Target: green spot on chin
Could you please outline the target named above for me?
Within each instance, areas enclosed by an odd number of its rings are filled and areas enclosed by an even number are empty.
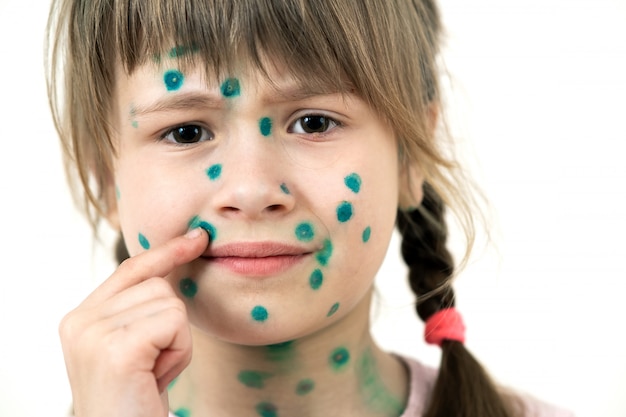
[[[255,408],[257,412],[260,417],[277,417],[278,415],[276,406],[274,404],[267,402],[264,402],[257,404]]]
[[[313,272],[310,276],[309,280],[310,286],[313,290],[318,290],[321,286],[323,282],[323,274],[321,270],[317,269],[313,271]]]
[[[183,74],[177,70],[169,70],[165,72],[163,80],[168,91],[175,91],[181,88],[184,78]]]
[[[323,243],[323,246],[321,250],[316,253],[316,258],[321,265],[323,266],[327,266],[330,258],[332,256],[333,250],[332,242],[330,240],[326,239],[325,239]]]
[[[350,357],[349,351],[344,347],[339,347],[334,350],[331,354],[329,358],[329,364],[335,371],[339,371],[345,368],[345,366],[349,363]]]
[[[314,381],[311,379],[304,379],[300,381],[299,381],[296,387],[296,394],[299,395],[305,395],[309,393],[314,389],[315,385]]]
[[[250,388],[255,388],[260,389],[264,388],[265,384],[265,380],[273,376],[271,373],[259,371],[245,370],[238,373],[238,380],[244,385]]]
[[[191,413],[189,409],[185,408],[180,408],[175,411],[174,410],[174,415],[178,417],[190,417],[191,415]]]
[[[347,187],[355,193],[359,193],[362,181],[359,175],[355,173],[353,173],[345,177],[344,182]]]
[[[340,303],[338,302],[331,307],[327,314],[327,317],[330,317],[335,314],[338,310],[340,306]]]
[[[365,228],[362,234],[362,241],[366,244],[369,240],[371,236],[371,229],[369,226]]]
[[[270,118],[266,117],[265,117],[261,119],[260,118],[259,125],[260,131],[263,136],[267,137],[271,134],[272,126],[272,122]]]
[[[217,231],[214,225],[201,219],[199,216],[194,216],[188,223],[188,228],[191,229],[197,228],[199,227],[205,230],[209,235],[211,241],[215,240],[217,236]]]
[[[186,297],[191,299],[192,298],[196,295],[198,290],[197,283],[193,280],[190,278],[183,278],[179,283],[179,288],[182,294]]]
[[[138,235],[138,240],[142,248],[146,250],[150,249],[150,243],[146,237],[142,234],[140,232]]]
[[[216,164],[209,167],[206,171],[206,173],[210,180],[213,181],[217,180],[221,175],[222,171],[222,165],[220,164]]]
[[[353,208],[352,204],[346,201],[344,201],[337,207],[336,212],[338,221],[343,223],[346,222],[351,219],[351,218],[353,214]]]
[[[251,316],[254,320],[258,322],[262,322],[266,321],[269,315],[266,308],[262,306],[256,306],[252,309],[251,314]]]
[[[314,229],[311,224],[307,222],[303,222],[298,225],[295,230],[295,234],[298,240],[305,242],[311,241],[314,237]]]
[[[229,78],[222,83],[221,88],[221,92],[224,97],[229,98],[239,96],[241,92],[239,80],[236,78]]]

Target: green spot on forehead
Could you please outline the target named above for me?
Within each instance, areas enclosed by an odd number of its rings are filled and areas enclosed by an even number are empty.
[[[190,278],[183,278],[179,283],[179,288],[181,292],[184,296],[188,298],[192,298],[196,295],[198,290],[197,283],[193,280]]]
[[[223,82],[221,86],[221,92],[224,97],[229,98],[239,96],[241,92],[239,80],[236,78],[229,78]]]
[[[344,182],[347,187],[355,193],[359,193],[361,186],[361,179],[359,175],[355,173],[353,173],[345,177]]]
[[[138,240],[142,248],[146,250],[150,249],[150,243],[146,237],[142,234],[140,232],[138,235]]]
[[[262,135],[266,137],[270,135],[271,134],[272,126],[272,122],[270,118],[266,117],[260,119],[259,124],[260,131]]]
[[[247,370],[242,370],[238,375],[238,380],[244,385],[250,388],[255,388],[260,389],[264,388],[265,384],[265,380],[273,376],[271,373],[259,371]]]
[[[343,223],[348,221],[349,220],[350,220],[353,215],[353,207],[351,203],[344,201],[337,207],[336,212],[338,221]]]
[[[298,225],[295,230],[295,234],[298,240],[302,241],[307,242],[311,241],[314,237],[314,229],[311,224],[307,222],[303,222]]]
[[[332,368],[337,371],[344,369],[347,364],[349,363],[350,357],[349,351],[344,347],[338,347],[332,352],[329,358],[329,363]]]
[[[317,252],[315,256],[319,263],[323,266],[327,266],[330,258],[332,255],[333,251],[333,247],[332,243],[329,239],[325,239],[323,243],[323,246],[321,250]]]
[[[169,70],[165,72],[163,80],[168,91],[175,91],[181,88],[184,78],[183,74],[177,70]]]
[[[220,164],[214,164],[206,170],[206,173],[210,180],[213,181],[217,180],[221,175],[222,171],[222,165]]]
[[[258,322],[262,322],[266,321],[269,316],[268,312],[266,308],[262,306],[256,306],[252,309],[251,314],[251,316],[254,320]]]

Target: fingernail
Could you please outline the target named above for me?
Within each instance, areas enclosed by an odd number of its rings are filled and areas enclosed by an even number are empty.
[[[202,232],[202,229],[198,227],[199,228],[194,228],[188,231],[184,236],[188,239],[195,239],[201,236]]]

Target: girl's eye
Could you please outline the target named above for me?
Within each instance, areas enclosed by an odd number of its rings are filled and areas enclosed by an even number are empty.
[[[179,144],[192,144],[213,139],[213,134],[200,126],[191,124],[189,125],[184,125],[176,127],[166,132],[163,138],[171,142]]]
[[[324,115],[307,115],[297,119],[292,125],[290,130],[292,133],[305,134],[324,133],[338,126],[338,122]]]

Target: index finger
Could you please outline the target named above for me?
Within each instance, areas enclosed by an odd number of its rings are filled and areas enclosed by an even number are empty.
[[[177,268],[199,257],[207,248],[209,241],[209,234],[203,229],[199,227],[188,231],[185,235],[176,237],[162,245],[125,260],[109,278],[103,283],[86,299],[84,303],[99,303],[126,289],[138,284],[147,279],[155,277],[164,277]]]

